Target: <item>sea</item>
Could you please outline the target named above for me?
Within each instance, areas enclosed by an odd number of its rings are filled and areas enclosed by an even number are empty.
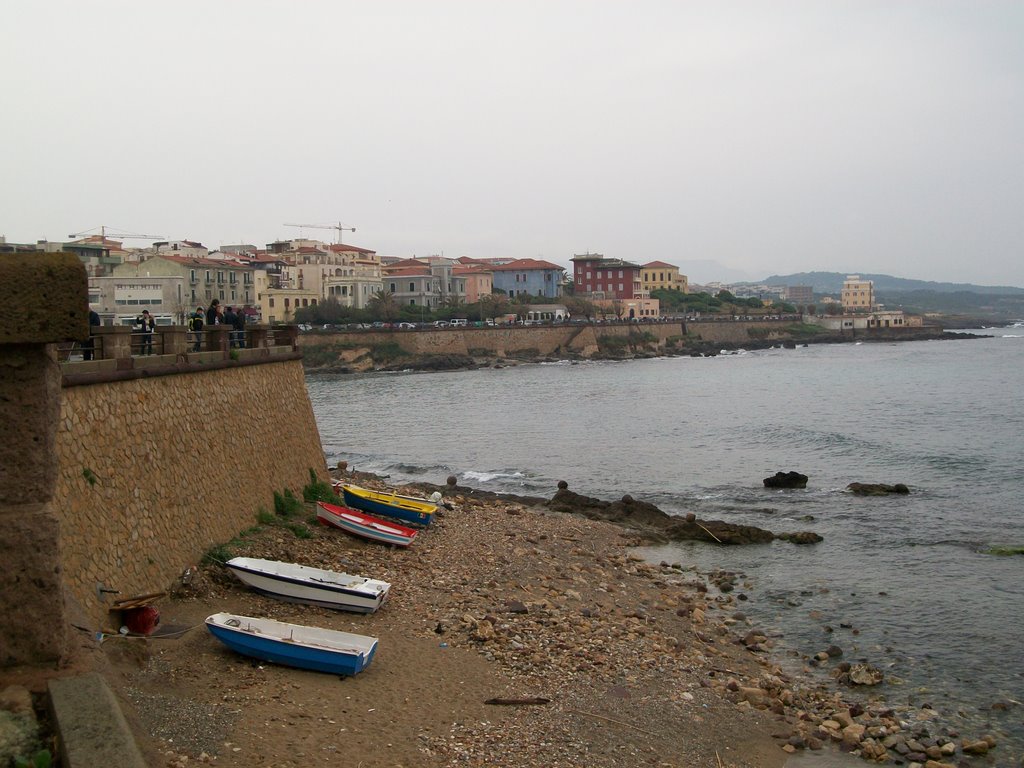
[[[771,544],[730,547],[691,542],[641,548],[648,560],[739,572],[743,614],[775,640],[774,659],[785,668],[829,680],[826,669],[808,668],[806,658],[837,644],[848,662],[866,662],[883,671],[885,682],[862,692],[909,714],[929,707],[941,713],[940,727],[969,736],[992,733],[998,741],[996,764],[1016,764],[1024,751],[1024,555],[996,554],[1001,549],[1024,548],[1024,326],[962,330],[969,338],[904,342],[855,342],[618,362],[555,362],[453,372],[307,376],[307,385],[328,463],[346,461],[354,469],[389,476],[394,483],[417,481],[441,484],[452,474],[462,486],[550,498],[561,479],[576,493],[613,500],[629,494],[672,513],[753,525],[777,532],[812,530],[825,539],[816,545]],[[907,484],[907,496],[858,497],[845,490],[850,482]],[[810,477],[805,490],[770,490],[762,479],[792,469]]]

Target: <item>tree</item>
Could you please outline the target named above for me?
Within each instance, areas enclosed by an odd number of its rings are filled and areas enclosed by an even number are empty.
[[[368,308],[373,316],[380,320],[387,322],[393,322],[398,316],[399,312],[399,308],[392,292],[381,289],[373,294],[368,303]]]
[[[585,317],[588,321],[593,319],[597,314],[597,309],[593,302],[583,298],[574,296],[564,296],[563,303],[569,312],[571,317],[576,317],[580,318]]]

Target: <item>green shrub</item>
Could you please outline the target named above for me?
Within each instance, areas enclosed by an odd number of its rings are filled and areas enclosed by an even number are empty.
[[[201,559],[201,565],[219,564],[223,564],[230,560],[234,555],[230,548],[231,544],[218,544],[208,549]]]
[[[396,342],[388,341],[371,345],[370,350],[371,355],[374,360],[379,363],[387,363],[410,355]]]
[[[49,768],[52,764],[52,756],[49,750],[44,749],[37,752],[32,758],[15,758],[14,763],[14,768]]]
[[[307,502],[315,502],[319,501],[336,502],[338,497],[330,483],[319,479],[314,471],[311,467],[309,470],[310,478],[310,483],[303,488],[303,499]]]
[[[291,490],[286,488],[282,493],[275,491],[273,495],[274,499],[274,510],[277,515],[286,518],[292,517],[302,512],[304,508],[303,502],[298,499]]]

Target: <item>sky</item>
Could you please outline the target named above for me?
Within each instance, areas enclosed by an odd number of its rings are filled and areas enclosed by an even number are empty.
[[[145,246],[154,239],[195,239],[210,247],[304,237],[352,243],[388,256],[536,257],[569,267],[571,256],[588,252],[643,263],[657,259],[680,265],[695,282],[739,280],[816,270],[1024,287],[1024,4],[1018,0],[815,0],[807,2],[569,1],[177,0],[165,3],[74,0],[8,0],[0,5],[0,233],[10,242],[56,240],[101,227],[151,237],[125,240],[127,246]],[[291,227],[291,223],[350,226],[356,231]]]

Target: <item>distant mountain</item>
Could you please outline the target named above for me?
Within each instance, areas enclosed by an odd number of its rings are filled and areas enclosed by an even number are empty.
[[[1024,296],[1024,288],[1008,286],[983,286],[971,284],[952,283],[900,278],[882,274],[857,273],[863,279],[873,281],[876,296],[903,294],[920,291],[935,293],[971,293],[983,295]],[[814,271],[783,275],[773,275],[764,279],[763,283],[770,285],[810,285],[816,294],[839,294],[843,283],[848,273]]]

